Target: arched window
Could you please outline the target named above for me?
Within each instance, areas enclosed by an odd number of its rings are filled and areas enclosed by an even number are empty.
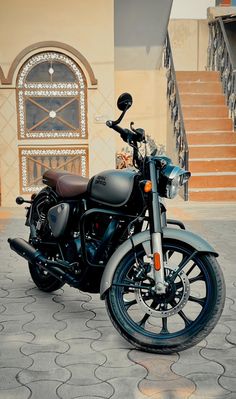
[[[83,139],[87,138],[87,126],[86,115],[87,111],[86,96],[86,81],[83,73],[76,63],[66,55],[58,52],[50,51],[46,51],[38,54],[29,59],[18,74],[17,85],[18,121],[18,135],[19,139],[67,138],[70,139],[79,138]]]
[[[87,83],[83,72],[73,59],[62,53],[54,51],[39,52],[30,58],[22,67],[17,77],[17,101],[20,177],[20,190],[22,194],[36,192],[42,188],[42,174],[48,169],[58,169],[88,177],[88,145],[84,140],[81,145],[80,139],[87,139]],[[68,145],[63,139],[74,139]]]

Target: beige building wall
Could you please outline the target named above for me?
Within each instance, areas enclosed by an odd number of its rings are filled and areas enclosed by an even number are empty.
[[[144,129],[147,135],[150,135],[158,145],[165,145],[166,140],[167,120],[166,88],[166,71],[163,69],[160,70],[115,71],[115,91],[117,99],[122,92],[131,92],[133,99],[133,106],[127,113],[123,123],[124,126],[128,127],[131,121],[135,121],[135,127],[140,127]],[[119,149],[125,146],[117,134],[117,148]]]
[[[59,44],[51,48],[40,45],[15,62],[15,69],[12,81],[8,84],[3,84],[16,57],[29,46],[50,41],[62,43],[66,46],[70,46],[83,56],[79,58],[68,50],[62,51],[73,59],[81,68],[86,76],[88,87],[88,140],[40,140],[39,145],[53,145],[57,146],[89,144],[89,172],[90,176],[102,170],[115,167],[115,141],[114,137],[104,124],[105,120],[113,117],[114,111],[114,45],[113,34],[114,30],[113,5],[113,0],[98,0],[99,6],[92,0],[81,1],[75,0],[68,2],[61,0],[42,0],[36,3],[31,0],[23,0],[19,2],[15,0],[8,0],[1,3],[0,24],[0,77],[0,117],[1,185],[2,206],[15,206],[15,198],[19,192],[19,172],[18,149],[21,145],[28,146],[32,145],[32,140],[17,140],[16,95],[15,91],[17,74],[20,68],[27,59],[38,52],[44,50],[52,50],[61,51]],[[91,77],[84,63],[85,58],[94,75],[97,80],[97,84],[91,81]]]
[[[208,25],[208,19],[171,19],[169,25],[169,33],[175,67],[176,70],[192,71],[197,70],[206,70],[207,66],[207,55],[209,34]]]

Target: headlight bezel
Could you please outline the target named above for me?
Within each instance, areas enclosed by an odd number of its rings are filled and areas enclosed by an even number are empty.
[[[172,164],[168,163],[161,169],[160,173],[159,186],[159,194],[160,196],[165,198],[172,199],[178,194],[179,190],[189,179],[191,175],[192,174],[188,171]]]

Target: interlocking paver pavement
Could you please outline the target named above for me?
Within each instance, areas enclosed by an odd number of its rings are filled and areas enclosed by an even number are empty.
[[[105,308],[98,295],[87,294],[66,286],[56,292],[48,294],[39,291],[30,280],[26,262],[10,250],[6,240],[10,236],[27,237],[27,230],[23,222],[24,209],[10,210],[0,209],[0,247],[1,253],[0,278],[0,399],[77,399],[122,399],[236,399],[236,376],[235,369],[236,347],[236,203],[221,204],[185,203],[179,200],[169,202],[169,216],[183,220],[188,228],[204,237],[220,253],[219,260],[224,272],[227,289],[227,297],[224,312],[217,326],[207,338],[195,347],[180,353],[166,356],[149,354],[136,350],[130,345],[116,332],[107,315]]]

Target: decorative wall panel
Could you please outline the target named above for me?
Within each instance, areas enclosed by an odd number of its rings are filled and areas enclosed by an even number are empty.
[[[45,171],[49,169],[65,170],[85,177],[88,175],[88,147],[79,147],[57,148],[50,147],[45,148],[39,147],[30,148],[22,147],[19,148],[20,172],[20,187],[21,193],[30,193],[37,192],[43,187],[42,180],[42,176]]]

